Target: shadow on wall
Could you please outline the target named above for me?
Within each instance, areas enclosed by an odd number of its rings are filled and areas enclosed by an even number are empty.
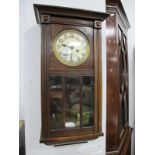
[[[132,65],[133,72],[132,77],[133,75],[132,79],[133,77],[132,83],[133,81],[133,86],[132,90],[131,94],[132,92],[132,102],[131,100],[132,104],[131,110],[132,112],[131,118],[133,130],[132,137],[131,153],[131,155],[135,155],[135,47],[133,47],[132,59],[131,57],[132,61],[133,62],[131,62],[133,66]]]
[[[41,119],[40,112],[41,110],[40,105],[41,107],[40,101],[41,103],[40,96],[40,70],[41,66],[40,65],[41,53],[41,49],[40,45],[41,45],[40,33],[41,29],[40,29],[39,25],[35,25],[26,31],[24,39],[24,87],[24,92],[23,97],[24,95],[25,115],[25,123],[26,139],[27,143],[26,144],[27,147],[36,148],[40,147],[39,138],[40,140],[40,125]]]

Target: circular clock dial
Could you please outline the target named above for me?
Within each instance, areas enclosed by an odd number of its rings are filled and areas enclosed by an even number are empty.
[[[55,55],[60,62],[66,65],[72,66],[76,66],[81,64],[85,62],[87,59],[90,53],[90,46],[88,40],[85,36],[85,35],[80,32],[80,31],[72,29],[68,29],[61,32],[57,35],[53,43],[53,50]]]

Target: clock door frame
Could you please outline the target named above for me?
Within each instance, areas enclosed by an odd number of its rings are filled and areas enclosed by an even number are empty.
[[[41,25],[41,84],[41,114],[42,112],[41,119],[41,135],[40,142],[47,144],[55,144],[53,145],[75,142],[85,141],[93,139],[103,135],[102,128],[102,59],[101,36],[101,32],[102,22],[110,15],[105,13],[99,12],[95,12],[87,10],[83,10],[67,8],[61,7],[49,6],[34,4],[34,8],[37,21],[37,23]],[[71,129],[73,130],[51,131],[49,133],[49,116],[50,110],[49,112],[48,97],[48,81],[49,75],[75,75],[84,76],[93,75],[95,79],[94,82],[94,124],[93,128],[89,129],[89,128],[85,129],[80,128],[79,130]],[[92,61],[91,59],[85,62],[85,63],[73,68],[74,67],[66,66],[61,64],[57,69],[53,68],[51,69],[49,64],[50,60],[50,52],[51,44],[50,46],[51,34],[51,30],[52,24],[59,24],[65,27],[77,27],[77,29],[82,28],[90,28],[93,30],[90,39],[93,41],[91,46],[92,50],[89,52],[93,52],[93,68],[89,68],[89,65],[85,65],[88,64]],[[56,134],[56,136],[52,135]]]

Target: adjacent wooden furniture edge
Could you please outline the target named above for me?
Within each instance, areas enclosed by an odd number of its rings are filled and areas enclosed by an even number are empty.
[[[19,120],[19,154],[21,155],[25,155],[26,150],[25,149],[25,125],[24,120]]]
[[[121,142],[120,142],[119,146],[117,150],[113,151],[106,152],[106,155],[125,155],[127,150],[129,150],[127,148],[131,140],[131,136],[133,129],[129,127],[128,128],[124,134],[124,135]]]
[[[126,28],[129,29],[130,27],[129,21],[127,17],[126,13],[122,4],[120,0],[115,0],[115,3],[114,0],[107,0],[106,3],[106,9],[108,9],[112,8],[116,9],[117,12],[120,17],[120,19],[124,18],[123,19],[122,21]]]

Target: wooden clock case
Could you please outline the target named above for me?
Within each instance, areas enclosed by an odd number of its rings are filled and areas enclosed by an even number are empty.
[[[61,144],[73,142],[78,142],[96,138],[103,135],[102,128],[102,61],[101,36],[101,32],[102,22],[107,18],[108,14],[100,12],[96,12],[85,10],[81,10],[61,7],[40,5],[34,3],[34,7],[37,23],[41,25],[41,111],[42,115],[41,122],[41,135],[40,142],[47,144]],[[68,95],[63,95],[66,93],[65,88],[65,82],[64,77],[69,76],[76,76],[80,78],[79,86],[82,91],[82,78],[86,76],[93,76],[94,80],[94,99],[93,126],[83,128],[82,124],[83,120],[81,116],[80,119],[80,127],[75,129],[67,129],[64,127],[65,119],[65,97]],[[61,63],[57,60],[52,49],[52,44],[54,39],[58,33],[66,29],[74,29],[78,30],[84,34],[88,38],[90,45],[90,55],[86,62],[80,65],[76,66],[68,66]],[[59,96],[63,96],[62,109],[61,114],[62,128],[58,130],[51,129],[50,124],[51,126],[50,112],[51,108],[50,103],[50,98],[53,94]],[[49,80],[50,76],[62,76],[62,93],[58,92],[54,94],[49,88]],[[82,95],[80,95],[80,117],[82,114]]]
[[[131,145],[131,136],[132,130],[129,125],[129,77],[128,56],[128,52],[127,31],[130,26],[125,12],[122,3],[118,0],[107,0],[106,8],[107,12],[111,14],[107,19],[106,23],[107,39],[107,95],[107,119],[106,142],[106,149],[107,155],[130,155]]]

